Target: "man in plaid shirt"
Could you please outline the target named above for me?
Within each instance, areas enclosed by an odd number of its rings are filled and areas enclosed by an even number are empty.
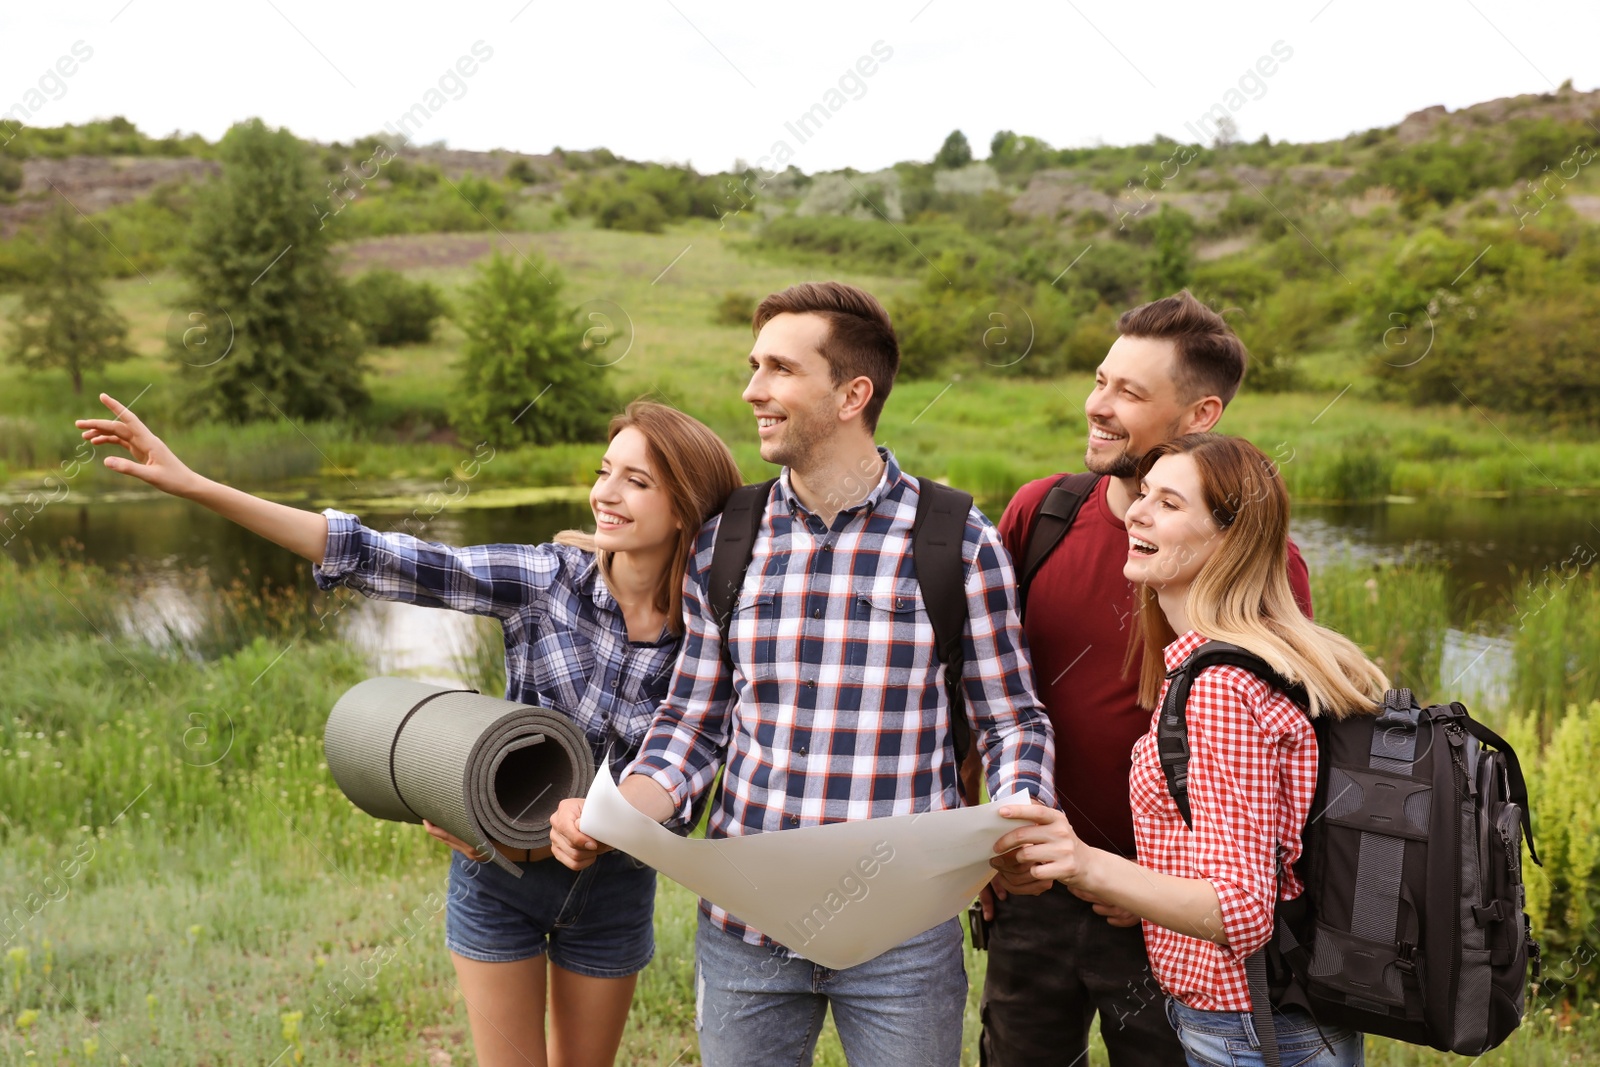
[[[750,383],[743,394],[758,420],[762,458],[785,468],[772,489],[730,625],[726,663],[718,622],[708,615],[706,581],[719,520],[702,529],[685,582],[685,645],[671,687],[620,790],[635,806],[659,821],[688,829],[722,770],[707,831],[714,838],[954,808],[960,805],[948,702],[933,633],[913,567],[911,534],[919,486],[872,437],[899,362],[898,342],[878,300],[855,287],[831,282],[797,285],[764,300],[756,312]],[[960,924],[954,918],[857,967],[836,971],[811,963],[721,909],[702,901],[697,938],[696,1024],[707,1065],[809,1061],[829,1003],[847,1056],[854,1064],[958,1064],[966,991]],[[991,524],[974,507],[967,518],[962,552],[968,613],[963,684],[976,750],[981,754],[990,794],[1024,791],[1053,806],[1053,734],[1038,701],[1015,607],[1011,562]],[[599,846],[576,828],[582,801],[565,802],[553,825],[554,854],[573,867],[592,862]]]

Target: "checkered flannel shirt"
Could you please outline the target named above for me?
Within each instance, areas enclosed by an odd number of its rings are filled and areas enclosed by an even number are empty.
[[[718,519],[702,528],[685,582],[685,647],[671,686],[630,773],[645,773],[669,792],[676,808],[674,825],[693,825],[701,803],[725,765],[706,833],[715,838],[955,808],[960,804],[947,698],[932,628],[914,571],[911,536],[919,485],[881,448],[886,470],[864,501],[838,514],[830,527],[804,508],[792,489],[787,468],[773,487],[730,624],[731,675],[723,663],[721,634],[707,607],[707,582]],[[974,507],[968,516],[962,550],[968,613],[963,680],[974,745],[982,755],[991,796],[1022,790],[1053,806],[1053,740],[1049,722],[1039,704],[1016,610],[1011,562],[990,522]],[[759,932],[703,900],[702,907],[714,923],[752,944],[773,945]]]
[[[1227,946],[1187,936],[1144,921],[1147,950],[1155,977],[1166,992],[1195,1010],[1241,1012],[1252,1010],[1244,960],[1268,941],[1272,929],[1275,900],[1295,899],[1304,887],[1289,867],[1302,853],[1301,833],[1316,786],[1318,748],[1309,719],[1287,697],[1245,669],[1212,665],[1195,676],[1187,703],[1188,783],[1193,829],[1187,829],[1167,789],[1156,748],[1156,712],[1149,732],[1133,746],[1130,791],[1138,863],[1174,877],[1210,880],[1218,895]],[[1207,638],[1192,629],[1164,648],[1164,662],[1171,671]],[[1274,845],[1281,845],[1285,872],[1280,885],[1275,885]]]

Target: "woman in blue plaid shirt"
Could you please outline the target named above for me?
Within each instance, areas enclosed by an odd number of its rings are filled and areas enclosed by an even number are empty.
[[[193,473],[124,404],[100,394],[116,418],[77,421],[89,443],[120,445],[133,457],[108,456],[106,466],[197,503],[314,562],[319,587],[348,586],[369,596],[493,616],[504,626],[508,699],[563,711],[584,730],[596,754],[619,768],[632,759],[666,691],[683,637],[681,590],[697,532],[740,483],[740,473],[725,444],[703,424],[665,405],[637,400],[611,422],[610,441],[589,496],[597,528],[593,535],[570,532],[542,545],[504,544],[454,548],[395,532],[381,533],[334,509],[318,514],[260,499]],[[512,878],[463,841],[430,824],[427,831],[453,848],[446,934],[482,1065],[611,1064],[616,1054],[639,972],[653,956],[654,871],[618,852],[580,873],[549,859],[550,850],[497,849],[522,865],[524,877]],[[547,1046],[544,1023],[547,989],[551,1029]]]

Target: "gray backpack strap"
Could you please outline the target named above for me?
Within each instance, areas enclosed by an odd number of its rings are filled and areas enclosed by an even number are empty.
[[[1246,972],[1251,1000],[1251,1017],[1265,1067],[1281,1067],[1279,1050],[1277,1045],[1267,978],[1266,949],[1262,948],[1245,959]]]

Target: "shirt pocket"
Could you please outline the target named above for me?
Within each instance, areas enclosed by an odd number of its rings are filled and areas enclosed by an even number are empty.
[[[1135,823],[1151,827],[1164,826],[1182,819],[1168,793],[1165,777],[1159,764],[1141,760],[1140,752],[1136,749],[1130,772],[1129,791],[1130,806]]]
[[[745,591],[732,608],[727,631],[730,659],[737,671],[752,683],[769,673],[776,658],[776,646],[778,631],[778,597],[771,591]]]
[[[916,579],[897,579],[857,586],[848,603],[847,640],[844,655],[844,675],[849,682],[894,688],[921,686],[938,681],[933,670],[938,663],[933,628]]]

